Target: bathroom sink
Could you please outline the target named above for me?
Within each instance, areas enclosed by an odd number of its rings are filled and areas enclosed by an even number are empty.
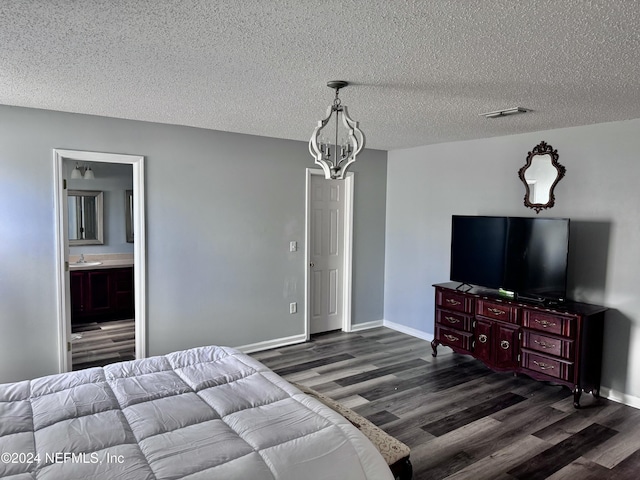
[[[88,267],[97,266],[102,264],[102,262],[98,261],[89,261],[91,262],[74,263],[70,264],[70,268]]]

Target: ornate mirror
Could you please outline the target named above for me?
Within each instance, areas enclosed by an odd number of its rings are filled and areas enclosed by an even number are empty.
[[[524,184],[526,189],[524,200],[524,206],[534,209],[538,213],[543,209],[549,208],[553,207],[555,202],[554,189],[557,183],[564,177],[566,170],[558,161],[558,152],[545,142],[543,140],[539,145],[535,146],[533,150],[528,153],[525,166],[520,169],[518,173],[520,178]]]

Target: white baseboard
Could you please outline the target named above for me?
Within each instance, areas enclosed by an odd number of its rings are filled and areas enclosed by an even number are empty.
[[[640,409],[640,398],[635,396],[629,395],[606,387],[602,387],[600,392],[601,396],[613,401],[627,405],[635,408]]]
[[[264,341],[246,345],[234,347],[236,348],[244,353],[252,353],[295,344],[306,342],[306,337],[304,333],[297,335]]]
[[[433,334],[428,333],[417,329],[396,323],[384,320],[382,325],[389,328],[421,339],[430,342],[434,339]]]
[[[352,324],[351,327],[351,332],[361,331],[364,330],[381,327],[383,326],[383,320],[375,320],[377,321],[363,322],[365,323]]]

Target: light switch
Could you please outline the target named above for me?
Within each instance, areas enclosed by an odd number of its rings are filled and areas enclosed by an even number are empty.
[[[291,241],[290,244],[290,252],[294,252],[297,251],[297,242],[295,241]]]

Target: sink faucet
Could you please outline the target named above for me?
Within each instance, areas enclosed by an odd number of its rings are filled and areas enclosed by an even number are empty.
[[[80,257],[78,261],[76,262],[79,263],[86,263],[86,261],[84,257],[84,254],[80,254]]]

